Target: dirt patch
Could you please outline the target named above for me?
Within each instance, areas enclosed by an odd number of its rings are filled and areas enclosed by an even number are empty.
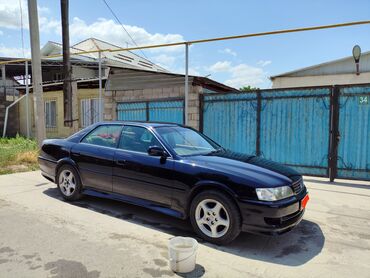
[[[160,259],[154,259],[155,266],[156,265],[162,267],[167,266],[168,262],[167,264],[167,261]]]
[[[46,263],[44,267],[45,270],[49,270],[51,275],[50,277],[56,278],[79,277],[93,278],[97,278],[100,276],[100,272],[95,270],[93,271],[88,271],[86,267],[81,262],[66,260],[61,259],[61,260]]]

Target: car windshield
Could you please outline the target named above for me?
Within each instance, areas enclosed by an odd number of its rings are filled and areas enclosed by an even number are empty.
[[[208,154],[216,152],[222,148],[216,144],[211,141],[207,139],[197,132],[191,129],[178,126],[164,126],[162,127],[157,127],[156,130],[163,140],[175,151],[177,155],[184,156],[201,155]]]

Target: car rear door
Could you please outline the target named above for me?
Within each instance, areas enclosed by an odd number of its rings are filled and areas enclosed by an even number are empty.
[[[81,176],[81,180],[84,186],[93,188],[104,191],[111,192],[112,190],[112,172],[114,156],[122,127],[122,125],[100,125],[83,138],[81,142],[74,145],[71,151],[71,158],[77,165]]]
[[[120,141],[119,145],[115,153],[113,171],[113,192],[150,201],[168,206],[171,204],[173,185],[173,169],[174,163],[171,157],[164,159],[157,156],[150,156],[147,152],[149,146],[162,146],[150,130],[144,127],[131,125],[125,125],[122,130]]]

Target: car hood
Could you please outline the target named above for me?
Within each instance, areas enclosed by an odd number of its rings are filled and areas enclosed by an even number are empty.
[[[203,155],[188,157],[189,162],[192,163],[222,172],[231,174],[240,178],[246,180],[259,186],[267,187],[276,186],[280,186],[289,184],[293,181],[299,180],[302,176],[297,172],[291,168],[275,162],[255,156],[247,155],[229,151],[222,152],[210,155]]]

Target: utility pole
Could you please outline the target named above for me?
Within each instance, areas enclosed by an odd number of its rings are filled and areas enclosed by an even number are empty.
[[[184,110],[185,117],[184,121],[185,125],[188,125],[188,111],[189,93],[189,85],[188,87],[189,77],[188,73],[189,65],[189,45],[187,42],[185,45],[185,99],[184,97],[185,106],[184,104],[185,108]]]
[[[98,65],[99,83],[99,121],[103,121],[103,109],[102,92],[102,60],[101,56],[102,56],[100,51],[99,50],[98,57]]]
[[[30,138],[30,130],[29,107],[29,82],[28,65],[28,61],[25,61],[25,77],[26,95],[26,120],[27,134],[27,138]]]
[[[64,126],[71,127],[73,123],[72,114],[72,83],[71,85],[72,78],[72,74],[70,58],[69,30],[69,0],[61,0],[61,12],[62,30],[63,52],[63,65],[64,79],[63,86],[64,108]]]
[[[32,71],[32,79],[33,85],[35,120],[36,134],[36,138],[39,146],[41,146],[42,142],[46,138],[45,129],[44,104],[43,98],[42,77],[40,50],[39,30],[38,17],[37,4],[37,0],[28,0],[28,11],[29,17],[30,35],[31,49]]]

